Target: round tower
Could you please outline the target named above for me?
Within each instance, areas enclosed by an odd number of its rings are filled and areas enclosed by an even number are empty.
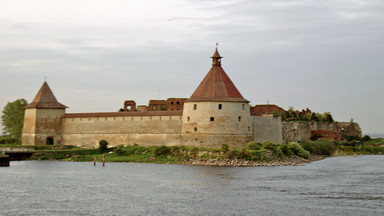
[[[219,147],[223,144],[227,144],[233,147],[240,147],[253,139],[252,125],[250,113],[249,101],[243,98],[243,97],[232,82],[221,66],[221,57],[216,47],[215,52],[212,57],[212,67],[198,87],[188,100],[184,102],[182,132],[182,144],[186,145],[215,147]]]

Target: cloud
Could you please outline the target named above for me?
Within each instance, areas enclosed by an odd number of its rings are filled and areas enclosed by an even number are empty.
[[[215,1],[211,0],[185,1],[143,1],[139,2],[117,1],[107,3],[103,1],[58,1],[52,2],[39,0],[32,3],[19,0],[0,5],[0,72],[3,78],[0,82],[0,106],[4,106],[6,102],[20,98],[32,99],[46,76],[58,100],[70,107],[69,112],[104,111],[114,111],[121,107],[124,100],[133,99],[140,104],[146,104],[149,99],[173,97],[189,97],[209,70],[215,42],[219,42],[219,51],[224,56],[223,67],[245,97],[255,104],[270,102],[287,108],[291,105],[299,109],[308,107],[317,112],[331,111],[338,121],[347,121],[352,117],[362,125],[363,131],[372,132],[384,132],[384,117],[378,116],[384,106],[384,102],[377,99],[384,90],[382,85],[384,65],[384,45],[381,41],[384,36],[384,3],[380,1],[337,1],[263,0]]]

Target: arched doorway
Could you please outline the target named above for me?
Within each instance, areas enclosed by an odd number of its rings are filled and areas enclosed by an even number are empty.
[[[46,144],[49,145],[54,145],[54,138],[52,137],[48,137],[46,141]]]

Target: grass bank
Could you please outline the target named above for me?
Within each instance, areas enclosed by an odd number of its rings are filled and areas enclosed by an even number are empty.
[[[138,146],[140,145],[126,146],[120,145],[116,147],[110,148],[106,145],[98,149],[84,149],[73,146],[30,146],[35,152],[30,159],[35,160],[85,161],[93,161],[96,156],[97,161],[101,162],[105,153],[105,162],[126,162],[149,163],[187,164],[196,165],[231,166],[244,166],[295,165],[309,162],[330,156],[368,154],[384,154],[384,138],[369,139],[357,138],[353,137],[339,142],[320,139],[313,141],[291,142],[287,144],[276,145],[268,140],[262,143],[254,142],[250,142],[243,148],[229,148],[229,146],[224,144],[219,148],[211,148],[179,146]],[[6,146],[15,147],[28,147],[28,146],[8,145],[0,145],[0,147]]]
[[[52,146],[49,150],[47,146],[35,146],[36,151],[30,159],[33,160],[50,160],[73,161],[93,161],[96,156],[97,161],[101,162],[105,153],[105,162],[127,162],[150,163],[188,164],[199,165],[224,165],[235,166],[239,165],[243,166],[247,165],[252,166],[263,164],[286,165],[296,164],[320,159],[304,149],[299,143],[293,142],[287,144],[277,145],[268,141],[262,143],[252,142],[248,143],[246,147],[242,148],[237,148],[231,149],[225,144],[220,148],[186,147],[188,146],[138,146],[140,145],[127,146],[119,145],[118,147],[101,149],[84,149],[68,146],[67,149],[54,149],[58,147]],[[208,164],[202,164],[201,161],[204,161]]]

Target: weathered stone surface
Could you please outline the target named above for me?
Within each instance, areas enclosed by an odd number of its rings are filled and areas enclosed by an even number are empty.
[[[182,129],[182,144],[193,146],[220,147],[224,143],[229,145],[232,147],[240,147],[244,146],[246,142],[253,140],[252,124],[248,102],[187,102],[184,103]]]
[[[138,144],[141,145],[180,145],[181,125],[181,116],[132,116],[124,117],[120,117],[101,117],[79,118],[64,118],[62,124],[62,136],[63,142],[67,145],[81,145],[85,147],[97,147],[100,140],[107,140],[110,145],[113,146],[121,144],[128,145]]]
[[[282,135],[282,125],[281,118],[279,117],[271,117],[255,116],[251,116],[252,120],[253,132],[254,140],[258,142],[269,141],[271,141],[277,144],[281,144],[283,142]]]
[[[312,122],[282,122],[282,133],[283,141],[286,143],[293,141],[297,141],[306,140],[310,139],[311,135],[311,131],[316,131],[320,130],[327,131],[339,132],[343,135],[349,136],[354,135],[361,136],[362,132],[358,124],[357,123],[343,122],[336,122],[332,123],[320,122],[310,121]]]

